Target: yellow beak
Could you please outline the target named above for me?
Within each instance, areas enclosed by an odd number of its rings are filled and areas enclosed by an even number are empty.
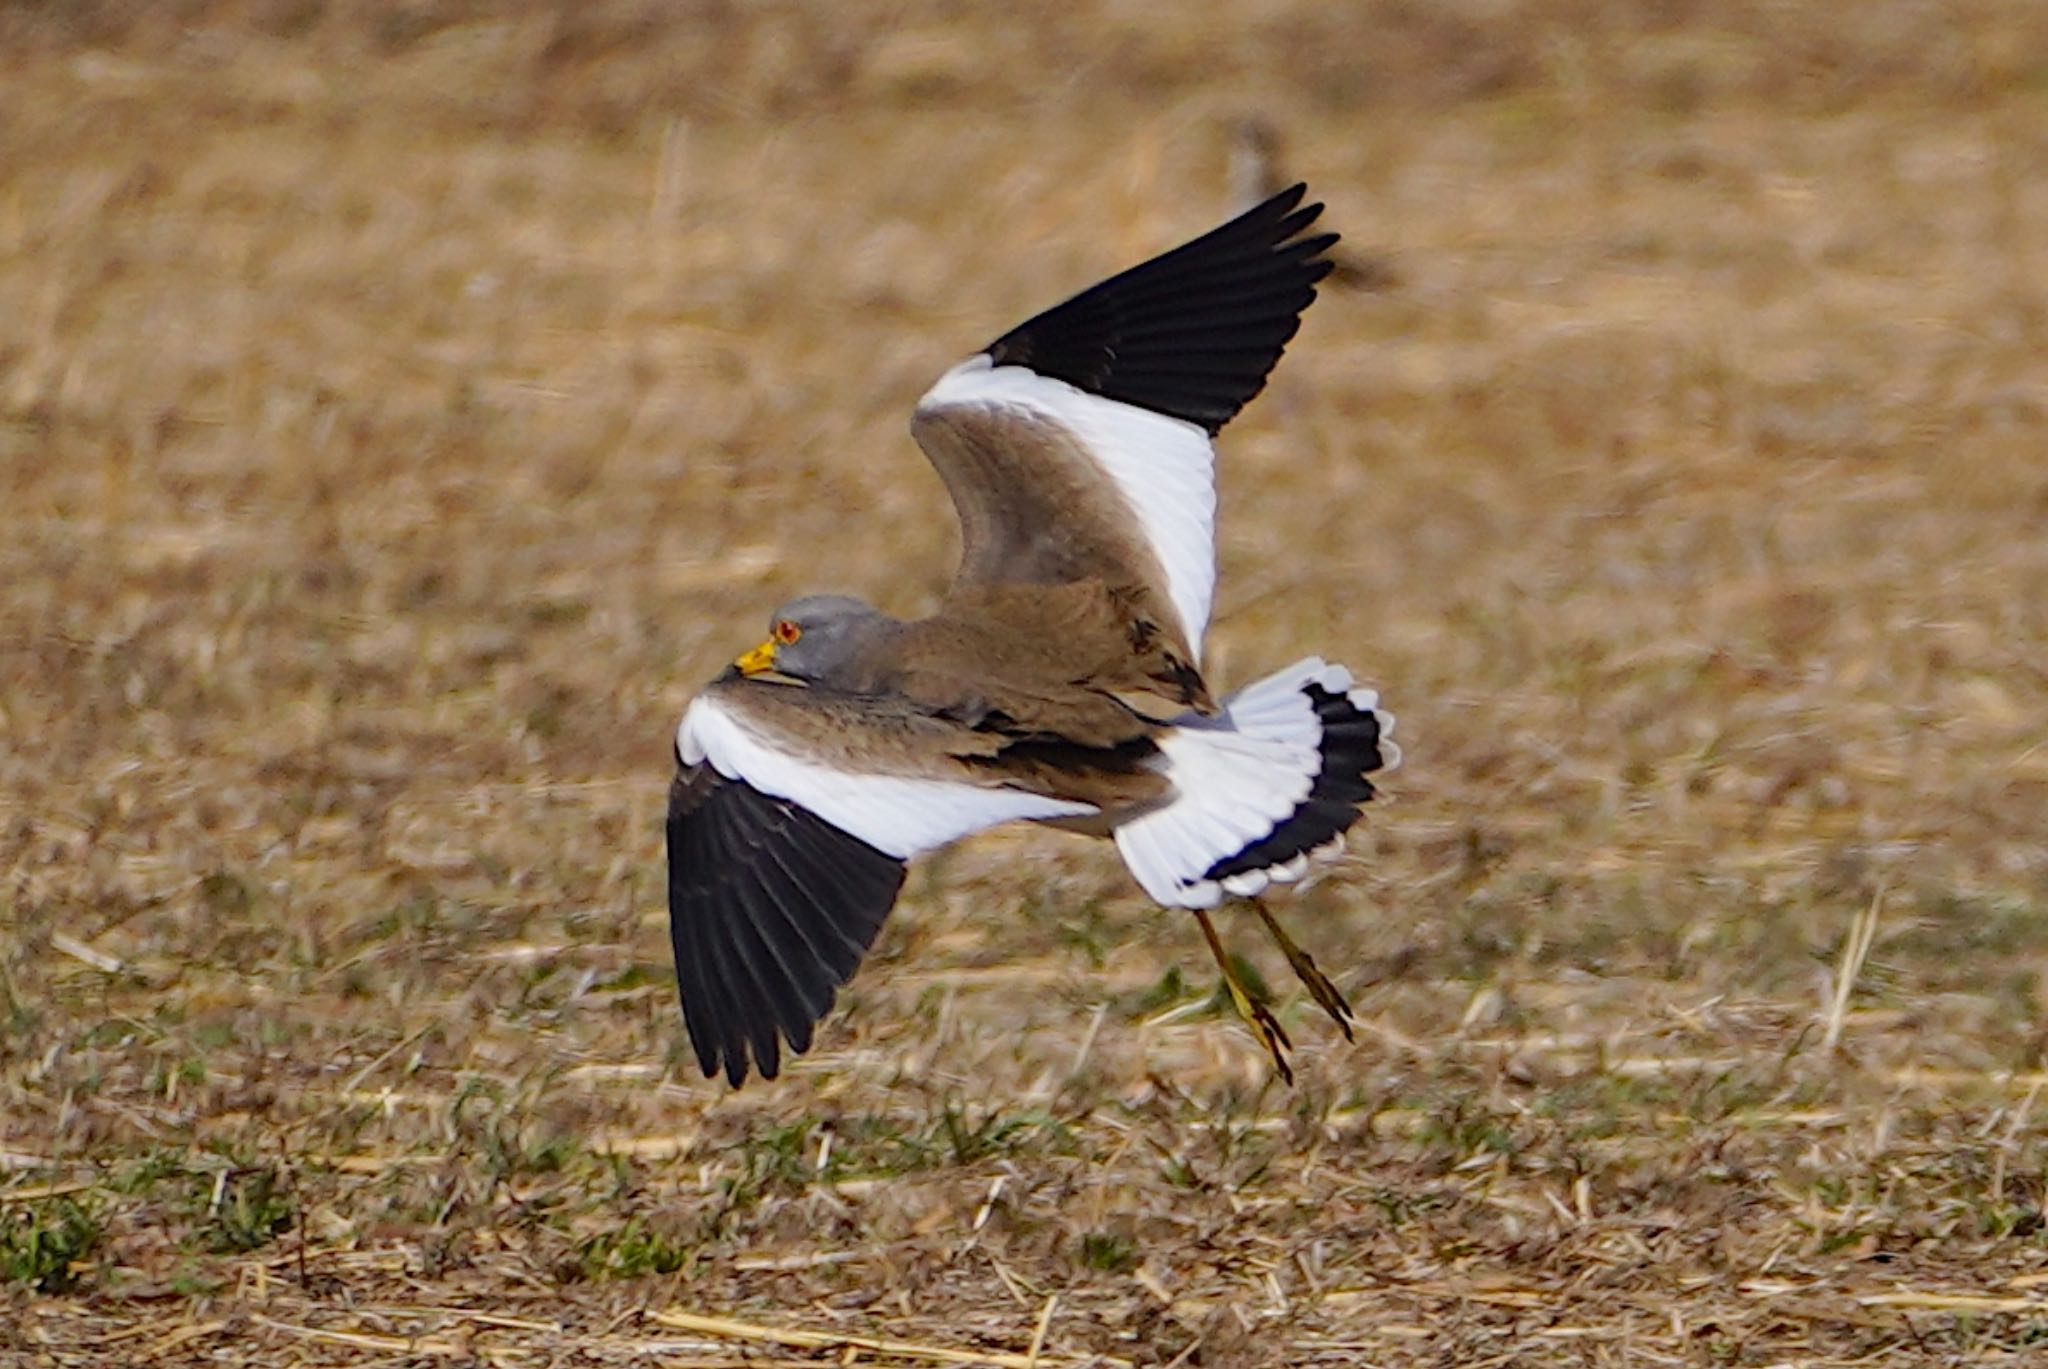
[[[775,670],[776,644],[771,638],[736,658],[735,665],[743,675],[754,676]]]

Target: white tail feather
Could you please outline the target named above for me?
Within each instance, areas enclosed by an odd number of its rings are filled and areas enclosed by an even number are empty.
[[[1116,828],[1115,835],[1125,862],[1147,893],[1164,905],[1212,908],[1227,894],[1250,897],[1276,882],[1293,882],[1309,869],[1310,853],[1296,853],[1267,866],[1208,879],[1208,872],[1267,838],[1309,800],[1322,768],[1323,726],[1307,688],[1312,684],[1329,693],[1345,695],[1353,707],[1376,716],[1382,736],[1391,731],[1392,718],[1377,709],[1376,693],[1353,689],[1349,671],[1311,657],[1254,684],[1225,700],[1218,717],[1187,719],[1160,738],[1158,766],[1174,780],[1174,800]],[[1386,769],[1398,759],[1390,741],[1383,745]]]

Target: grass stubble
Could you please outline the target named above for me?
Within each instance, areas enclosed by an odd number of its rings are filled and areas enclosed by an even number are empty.
[[[1182,6],[1172,24],[1110,4],[1027,13],[897,5],[885,25],[815,5],[76,5],[0,12],[0,1363],[276,1363],[1930,1364],[2028,1362],[2048,1337],[2041,1111],[2048,969],[2048,17],[2018,0],[1826,7],[1517,1],[1505,7]],[[785,594],[834,582],[915,613],[943,589],[954,538],[942,491],[901,433],[909,402],[947,363],[1027,312],[1222,215],[1222,126],[1248,106],[1281,123],[1336,225],[1398,266],[1398,289],[1320,302],[1269,392],[1225,440],[1221,604],[1208,664],[1225,685],[1319,649],[1383,687],[1409,755],[1341,869],[1298,900],[1290,919],[1362,1008],[1361,1043],[1343,1048],[1279,973],[1302,1083],[1282,1090],[1218,998],[1194,929],[1146,905],[1103,848],[1047,833],[996,834],[926,863],[812,1055],[737,1095],[694,1077],[671,992],[657,833],[670,730],[685,700]]]

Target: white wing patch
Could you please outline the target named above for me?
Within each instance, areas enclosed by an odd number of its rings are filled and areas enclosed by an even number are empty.
[[[1215,576],[1214,530],[1216,507],[1213,448],[1206,432],[1196,424],[1097,396],[1019,365],[995,366],[987,354],[980,354],[950,369],[919,401],[918,412],[958,406],[1016,407],[1065,428],[1110,477],[1130,509],[1168,580],[1166,587],[1197,665],[1213,599]]]
[[[701,696],[691,703],[677,731],[677,749],[682,762],[691,766],[708,761],[719,774],[795,804],[887,854],[903,860],[1007,821],[1093,815],[1095,806],[1015,790],[982,787],[963,782],[852,772],[833,768],[778,746],[713,697]]]

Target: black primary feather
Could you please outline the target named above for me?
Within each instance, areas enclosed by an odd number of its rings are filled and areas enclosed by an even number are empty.
[[[831,1008],[837,989],[852,976],[894,903],[906,875],[905,864],[796,805],[701,766],[683,768],[672,785],[667,823],[671,933],[684,1018],[700,1066],[708,1078],[722,1071],[734,1088],[746,1079],[750,1062],[767,1079],[780,1072],[780,1041],[799,1054],[811,1045],[813,1027]]]
[[[1299,207],[1307,187],[1297,184],[1205,235],[1101,282],[1006,333],[985,350],[996,365],[1019,365],[1097,395],[1198,424],[1213,436],[1259,392],[1333,264],[1321,255],[1339,240],[1335,233],[1298,237],[1323,210],[1320,203]]]

